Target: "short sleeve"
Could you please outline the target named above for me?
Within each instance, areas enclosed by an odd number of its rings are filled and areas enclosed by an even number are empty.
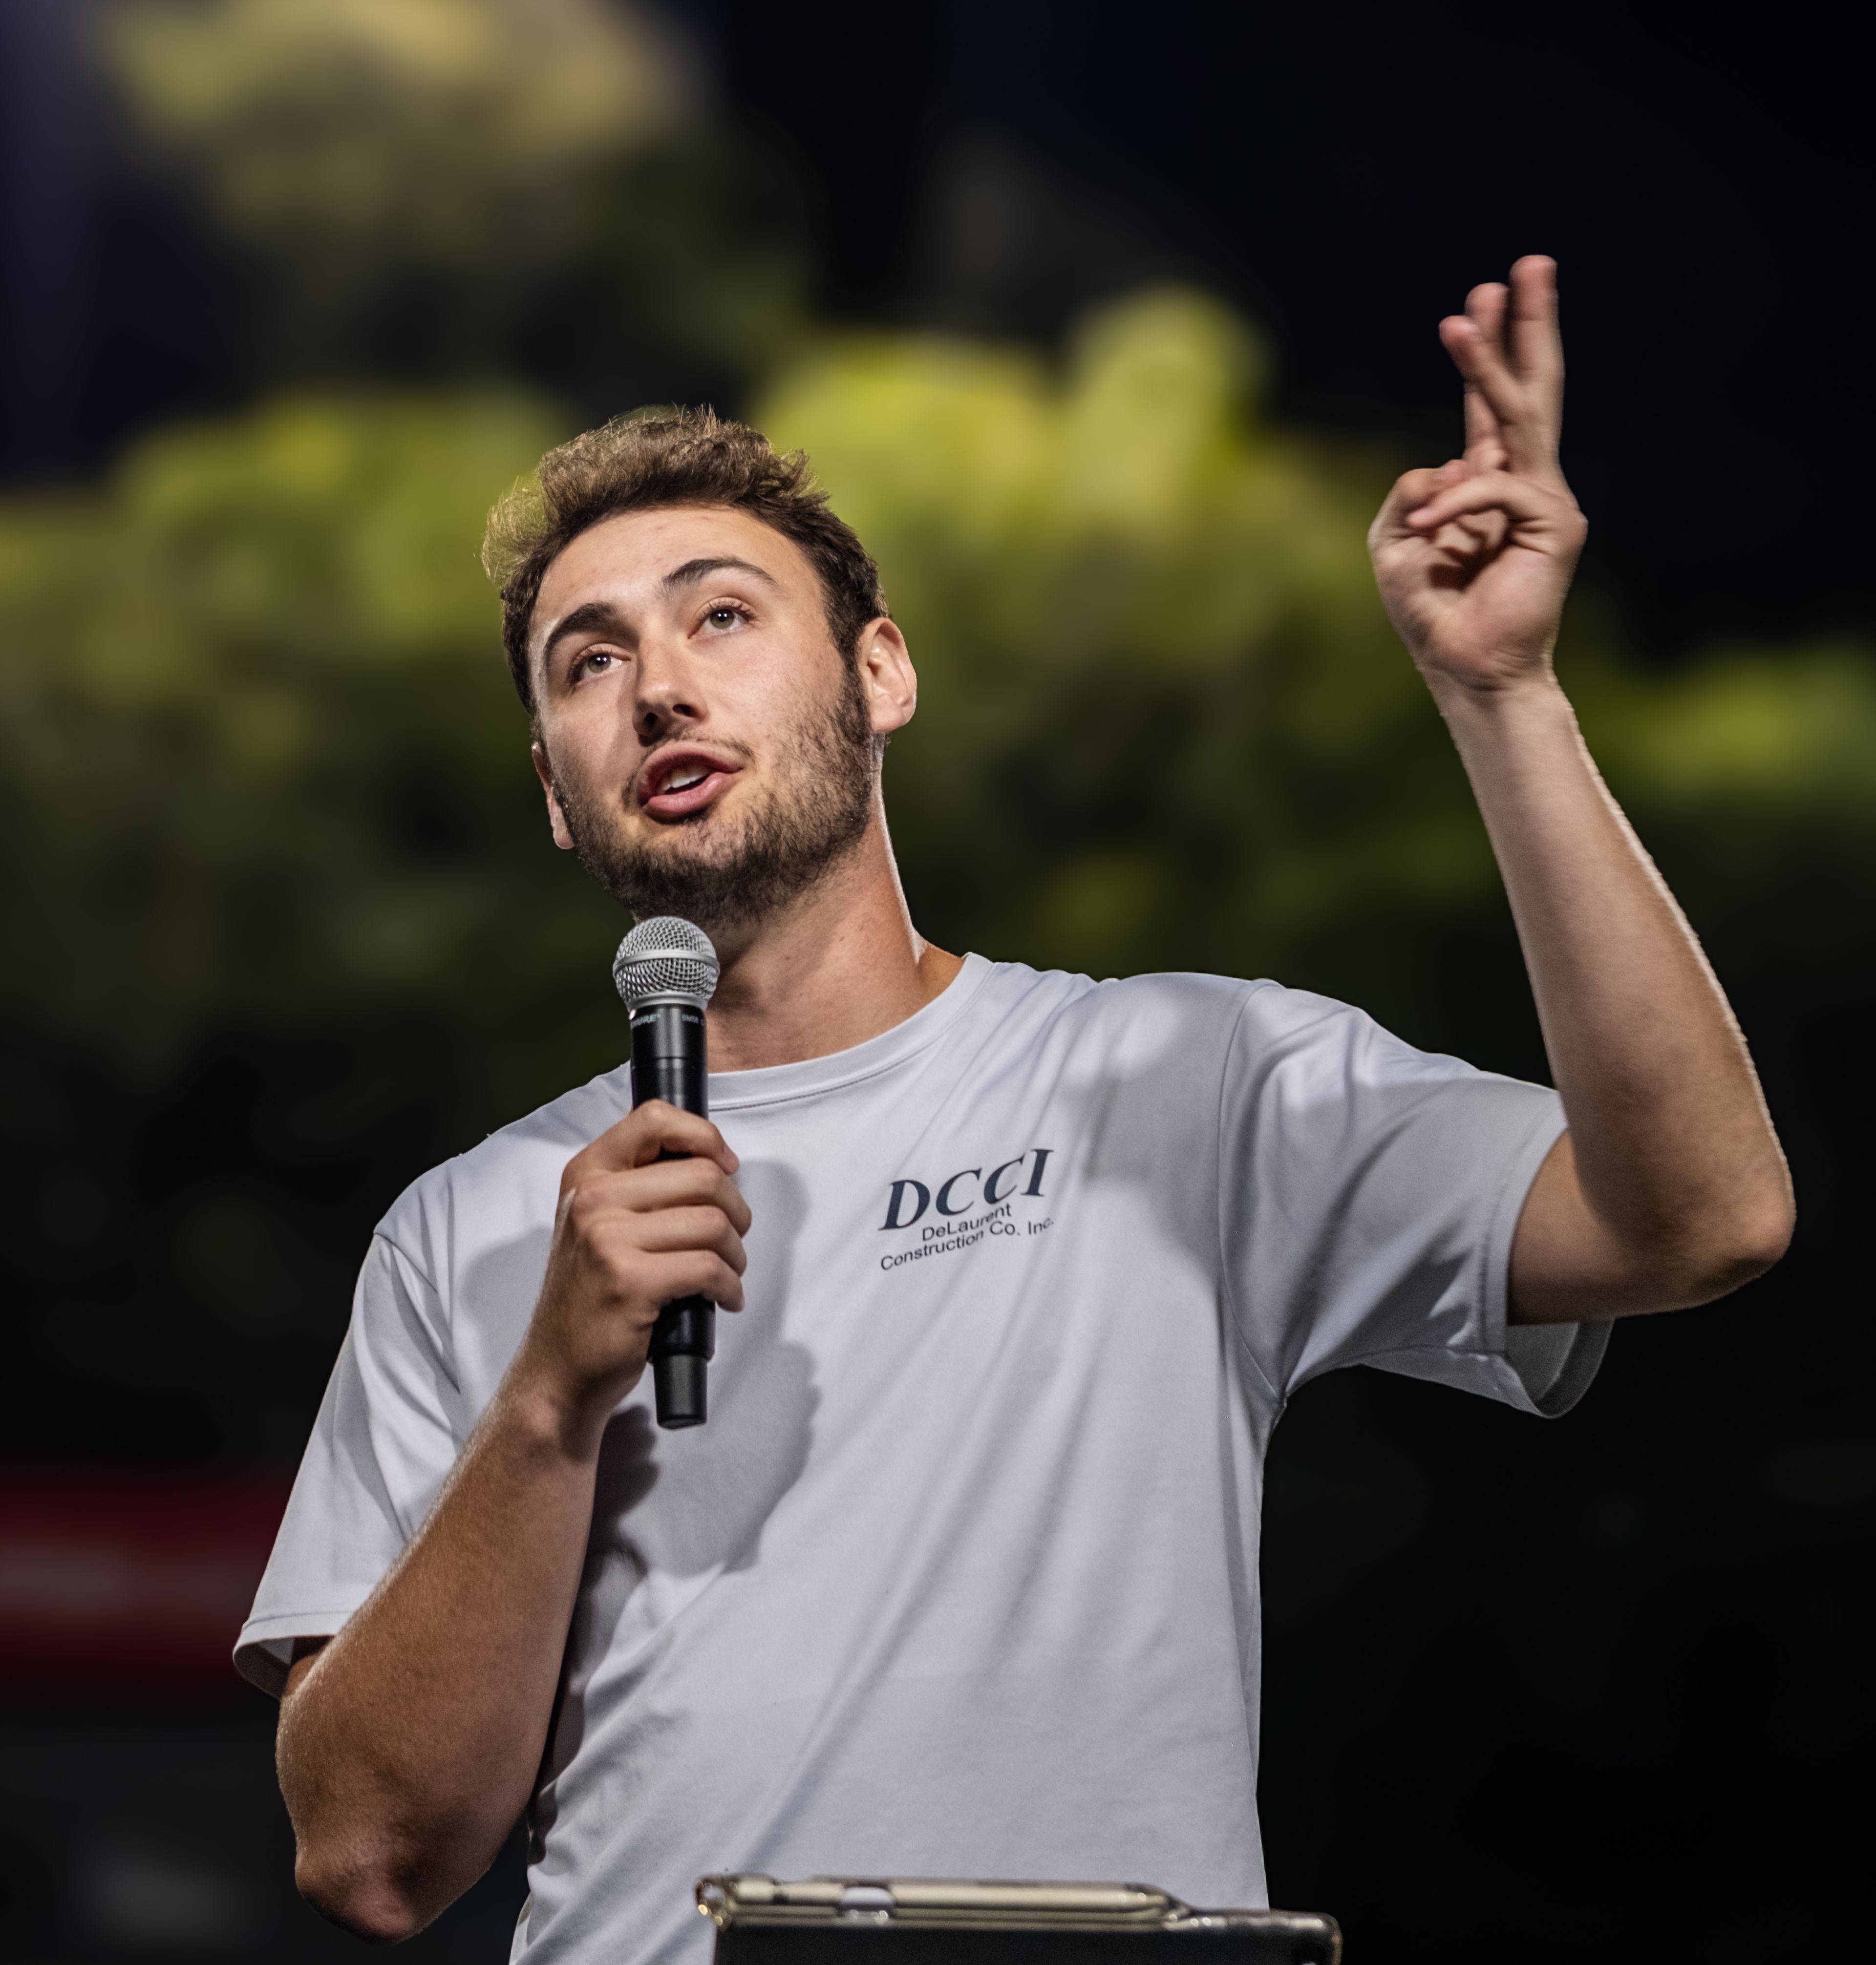
[[[1556,1092],[1412,1049],[1356,1010],[1323,998],[1266,984],[1245,999],[1227,1053],[1220,1118],[1221,1259],[1232,1308],[1251,1360],[1279,1400],[1319,1372],[1356,1362],[1438,1381],[1549,1416],[1566,1410],[1588,1388],[1607,1343],[1607,1324],[1507,1327],[1507,1298],[1511,1243],[1527,1193],[1565,1123]]]
[[[382,1235],[375,1237],[360,1272],[351,1319],[251,1613],[237,1645],[234,1662],[247,1678],[276,1696],[283,1689],[295,1639],[332,1635],[362,1603],[423,1521],[462,1444],[452,1417],[457,1403],[438,1298],[432,1285],[407,1256]]]

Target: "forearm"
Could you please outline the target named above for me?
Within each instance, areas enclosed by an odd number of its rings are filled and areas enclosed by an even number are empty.
[[[1790,1232],[1791,1185],[1746,1048],[1722,991],[1681,913],[1595,770],[1563,693],[1548,674],[1484,691],[1442,679],[1435,693],[1468,771],[1499,864],[1524,953],[1554,1079],[1571,1129],[1552,1187],[1570,1190],[1590,1220],[1549,1224],[1572,1230],[1572,1259],[1540,1249],[1524,1270],[1604,1291],[1607,1311],[1670,1306],[1720,1294],[1775,1260]],[[1556,1307],[1527,1301],[1528,1314],[1561,1314]],[[1547,1228],[1541,1209],[1530,1232],[1540,1240]]]
[[[590,1526],[597,1441],[591,1430],[563,1423],[558,1408],[513,1372],[471,1437],[436,1505],[394,1570],[332,1642],[297,1671],[283,1707],[278,1748],[281,1784],[295,1827],[300,1887],[327,1914],[369,1936],[399,1938],[426,1923],[485,1870],[527,1802],[542,1758]]]

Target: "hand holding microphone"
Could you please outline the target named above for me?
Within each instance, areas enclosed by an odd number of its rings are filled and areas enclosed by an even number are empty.
[[[710,1331],[698,1328],[696,1306],[739,1311],[749,1211],[731,1179],[738,1161],[703,1113],[683,1110],[669,1093],[686,1094],[693,1072],[700,1105],[703,1063],[700,1021],[709,988],[693,998],[700,1019],[691,1063],[687,1039],[672,1066],[668,1051],[634,1031],[634,1110],[569,1161],[564,1172],[545,1283],[525,1344],[524,1378],[545,1389],[574,1423],[584,1445],[594,1448],[613,1409],[640,1379],[648,1356],[660,1380],[660,1423],[668,1425],[668,1405],[684,1425],[702,1421],[700,1390]],[[664,1323],[664,1339],[655,1337],[668,1304],[690,1313]],[[668,1359],[695,1359],[695,1363],[658,1365],[661,1348]],[[695,982],[694,969],[675,979]]]

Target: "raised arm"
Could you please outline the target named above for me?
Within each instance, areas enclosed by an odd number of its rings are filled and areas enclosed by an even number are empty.
[[[1472,784],[1509,895],[1568,1130],[1540,1172],[1520,1219],[1511,1259],[1511,1316],[1521,1322],[1604,1318],[1691,1304],[1722,1294],[1771,1266],[1788,1245],[1794,1217],[1790,1179],[1740,1030],[1686,920],[1595,770],[1551,664],[1562,606],[1587,529],[1558,462],[1563,372],[1553,262],[1531,256],[1513,266],[1510,285],[1482,285],[1440,332],[1464,380],[1467,446],[1464,457],[1401,478],[1374,522],[1369,542],[1383,600],[1446,720]]]
[[[652,1329],[662,1303],[694,1292],[739,1309],[748,1210],[730,1181],[736,1159],[708,1121],[655,1102],[639,1108],[568,1164],[542,1294],[522,1346],[429,1516],[379,1587],[332,1641],[294,1664],[282,1706],[277,1751],[281,1784],[296,1833],[296,1878],[304,1894],[329,1917],[369,1938],[396,1941],[419,1930],[486,1870],[529,1799],[540,1765],[590,1525],[599,1447],[610,1414],[642,1374]]]

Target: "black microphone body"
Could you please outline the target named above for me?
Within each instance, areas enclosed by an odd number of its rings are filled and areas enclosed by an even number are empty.
[[[633,1108],[658,1098],[684,1111],[708,1117],[706,1019],[701,1005],[668,999],[645,1002],[632,1011],[630,1070]],[[676,1299],[663,1307],[657,1320],[648,1351],[654,1375],[657,1417],[660,1427],[677,1430],[706,1421],[707,1364],[714,1352],[715,1306],[700,1295]]]
[[[705,1011],[719,980],[719,965],[713,945],[700,928],[678,916],[661,916],[641,921],[622,941],[613,966],[613,980],[630,1013],[632,1040],[630,1075],[633,1108],[655,1098],[707,1118],[707,1054]],[[700,1295],[668,1303],[656,1320],[648,1355],[653,1368],[658,1423],[667,1430],[702,1425],[706,1420],[707,1365],[714,1350],[715,1306]]]

